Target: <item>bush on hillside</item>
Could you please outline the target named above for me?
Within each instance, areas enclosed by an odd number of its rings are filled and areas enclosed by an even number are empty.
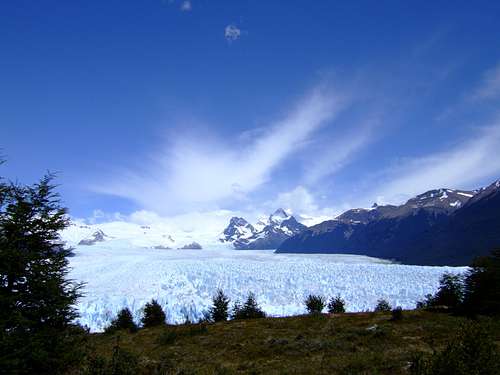
[[[394,321],[398,321],[403,319],[403,312],[402,308],[398,306],[393,309],[392,308],[391,315],[391,320]]]
[[[245,303],[241,306],[238,301],[234,305],[232,313],[232,319],[248,319],[263,318],[266,316],[263,310],[259,306],[257,302],[254,293],[250,292]]]
[[[141,318],[142,325],[146,328],[165,324],[166,316],[161,307],[156,300],[153,299],[151,302],[146,303],[144,310],[144,314],[142,320]]]
[[[374,310],[376,312],[390,312],[392,308],[391,307],[388,301],[384,299],[379,299],[377,302],[377,304]]]
[[[462,304],[464,297],[464,281],[462,275],[456,275],[445,273],[440,278],[438,291],[433,295],[430,294],[426,295],[424,300],[417,302],[417,308],[436,309],[445,309],[451,311],[457,311]]]
[[[314,295],[310,294],[308,296],[304,302],[306,306],[306,308],[309,314],[321,313],[325,307],[326,302],[324,297],[319,295]]]
[[[131,311],[127,308],[122,308],[117,315],[117,316],[105,330],[106,333],[113,333],[119,330],[128,330],[133,333],[139,329],[133,319]]]
[[[345,302],[341,297],[340,295],[335,296],[337,297],[332,297],[328,304],[328,312],[332,314],[345,313]]]
[[[473,262],[471,270],[467,273],[464,285],[464,297],[462,311],[468,315],[500,315],[500,248],[492,251],[490,256],[478,258]]]

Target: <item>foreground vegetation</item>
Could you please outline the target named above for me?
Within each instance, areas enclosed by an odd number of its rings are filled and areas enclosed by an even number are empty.
[[[173,326],[165,325],[143,329],[134,334],[124,329],[110,334],[91,334],[88,338],[88,366],[79,373],[141,374],[230,374],[234,373],[253,374],[416,374],[439,373],[432,370],[430,362],[440,360],[433,353],[445,353],[448,344],[456,344],[464,334],[472,333],[467,340],[475,340],[477,350],[473,353],[476,360],[472,365],[478,369],[477,374],[487,374],[487,358],[499,356],[493,352],[500,344],[500,323],[499,319],[481,318],[474,321],[444,313],[417,310],[403,311],[401,319],[394,320],[391,312],[333,314],[315,314],[293,317],[238,320],[208,324],[204,323]],[[446,357],[459,365],[465,356],[460,353],[450,354]],[[481,360],[481,368],[477,367],[477,360]],[[457,374],[461,372],[438,372]]]

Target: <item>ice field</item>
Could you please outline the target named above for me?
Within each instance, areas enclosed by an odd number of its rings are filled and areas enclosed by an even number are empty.
[[[154,297],[165,308],[168,322],[173,323],[183,322],[187,316],[192,320],[200,318],[211,302],[211,297],[218,288],[222,288],[232,301],[243,300],[248,292],[254,292],[260,304],[268,315],[279,316],[305,313],[303,301],[308,293],[321,294],[328,297],[339,294],[346,300],[347,311],[362,311],[373,308],[378,298],[385,298],[394,306],[410,308],[427,294],[436,291],[439,278],[444,272],[463,273],[467,268],[414,266],[392,264],[378,259],[351,255],[329,255],[275,254],[271,251],[240,251],[227,249],[213,250],[160,250],[134,247],[117,240],[94,246],[77,246],[70,263],[72,270],[69,277],[86,283],[84,290],[85,296],[79,300],[78,309],[81,315],[79,321],[94,331],[101,331],[123,306],[129,307],[139,322],[143,305]]]

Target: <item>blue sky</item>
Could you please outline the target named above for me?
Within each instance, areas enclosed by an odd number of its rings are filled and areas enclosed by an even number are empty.
[[[141,209],[164,215],[225,209],[257,213],[271,211],[279,205],[307,215],[331,216],[348,207],[400,201],[434,187],[476,188],[500,177],[500,58],[499,2],[410,2],[250,1],[167,0],[129,1],[16,1],[4,1],[0,6],[0,124],[2,131],[0,146],[7,161],[0,174],[14,180],[33,182],[47,170],[58,171],[63,199],[73,215],[88,218],[95,211],[128,214]]]

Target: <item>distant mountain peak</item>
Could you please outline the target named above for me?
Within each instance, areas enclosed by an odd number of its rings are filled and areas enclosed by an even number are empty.
[[[254,227],[246,220],[240,217],[231,217],[229,224],[224,230],[218,239],[222,242],[231,242],[241,238],[249,238],[254,235],[256,231]]]
[[[219,238],[221,242],[230,243],[237,249],[275,249],[286,239],[298,233],[307,227],[299,223],[292,215],[282,208],[279,208],[267,218],[261,219],[254,225],[242,218],[233,217]]]
[[[453,210],[460,207],[477,193],[474,191],[468,191],[445,188],[441,188],[439,189],[433,189],[408,200],[404,206],[407,206],[411,208],[432,208]]]
[[[271,222],[280,223],[288,219],[293,216],[287,214],[287,213],[284,209],[280,208],[274,212],[274,213],[269,216],[269,221]]]
[[[232,225],[243,226],[249,223],[243,218],[239,217],[232,217],[230,220],[230,224]]]
[[[86,238],[81,240],[78,244],[79,245],[83,245],[90,246],[95,244],[98,242],[102,242],[106,240],[106,238],[110,238],[100,229],[97,229],[92,235]]]

